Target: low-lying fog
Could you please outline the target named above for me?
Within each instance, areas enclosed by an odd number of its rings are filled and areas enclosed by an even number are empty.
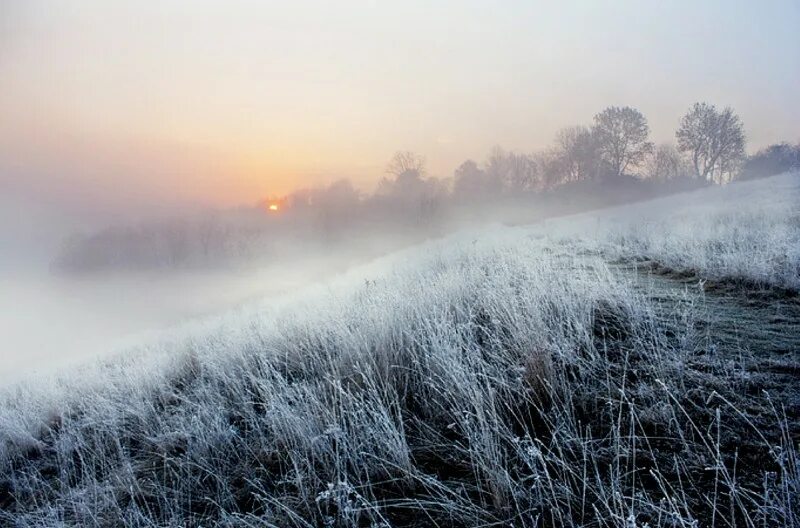
[[[146,215],[135,220],[88,216],[85,211],[60,212],[51,205],[0,198],[0,384],[39,373],[50,374],[80,362],[119,351],[172,326],[194,318],[220,314],[241,304],[287,293],[340,272],[357,263],[471,224],[502,220],[486,203],[466,202],[463,207],[429,199],[426,194],[402,192],[358,202],[352,189],[334,185],[308,206],[298,201],[276,214],[267,207],[249,207],[213,212],[181,212],[168,216]],[[546,213],[527,196],[521,204],[503,202],[504,221],[521,222]],[[459,216],[465,209],[472,217]],[[559,203],[557,210],[569,208]]]
[[[487,165],[507,167],[503,177],[493,176],[470,161],[458,169],[452,184],[425,176],[421,169],[405,169],[381,181],[375,193],[364,195],[344,179],[319,189],[298,191],[282,199],[222,210],[180,209],[179,205],[157,213],[129,203],[126,217],[116,211],[102,213],[94,201],[71,207],[16,197],[0,192],[0,382],[35,372],[50,372],[79,361],[107,354],[131,345],[148,335],[194,318],[222,313],[251,300],[263,301],[343,271],[353,265],[456,230],[494,222],[517,224],[704,187],[710,182],[682,174],[664,180],[601,172],[577,181],[562,181],[531,169],[531,159],[498,150]],[[515,167],[538,175],[538,179],[510,177]]]
[[[109,270],[79,273],[64,273],[52,269],[52,261],[64,239],[77,229],[86,229],[86,222],[71,215],[55,213],[36,204],[0,202],[0,337],[0,384],[25,378],[36,373],[50,374],[89,359],[113,353],[174,325],[194,318],[220,313],[252,300],[278,295],[343,270],[347,264],[345,259],[297,258],[289,265],[282,264],[185,270]]]
[[[72,277],[51,274],[43,270],[16,271],[11,274],[7,267],[0,278],[0,333],[3,337],[0,367],[0,381],[35,372],[48,372],[74,362],[109,353],[145,337],[149,334],[192,318],[221,312],[253,299],[262,299],[299,287],[338,269],[334,264],[323,269],[310,263],[298,263],[290,268],[226,271],[114,274]]]

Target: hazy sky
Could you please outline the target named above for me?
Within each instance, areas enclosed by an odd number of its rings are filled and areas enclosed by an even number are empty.
[[[752,1],[500,2],[408,0],[394,2],[316,1],[70,1],[0,0],[0,183],[7,189],[70,203],[124,208],[185,202],[235,204],[346,176],[365,186],[378,178],[393,150],[410,149],[426,155],[432,175],[447,176],[466,157],[482,159],[494,144],[527,152],[549,145],[558,127],[590,122],[592,115],[607,105],[632,105],[646,113],[655,141],[670,141],[682,112],[696,99],[735,107],[745,123],[751,150],[777,140],[800,141],[800,1]]]

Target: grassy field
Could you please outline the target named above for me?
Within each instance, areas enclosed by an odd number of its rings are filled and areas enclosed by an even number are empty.
[[[545,223],[542,231],[562,242],[574,242],[601,252],[607,257],[628,260],[651,260],[665,268],[695,275],[700,278],[713,281],[729,280],[798,291],[800,285],[800,176],[796,173],[720,187],[714,187],[607,210],[577,215],[568,219],[555,219]]]
[[[0,413],[0,523],[16,526],[389,526],[796,527],[800,522],[800,462],[797,457],[800,414],[797,361],[800,342],[800,177],[796,173],[523,227],[497,227],[463,233],[394,254],[291,298],[245,309],[177,331],[168,339],[65,377],[47,386],[28,384],[4,391]]]

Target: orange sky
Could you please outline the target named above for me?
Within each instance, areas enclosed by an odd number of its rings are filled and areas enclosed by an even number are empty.
[[[119,204],[190,203],[233,205],[348,176],[366,189],[380,177],[386,160],[398,149],[418,151],[426,156],[431,174],[446,177],[466,157],[481,159],[494,144],[526,152],[547,146],[559,127],[589,122],[594,113],[611,104],[636,106],[648,116],[655,141],[670,141],[680,115],[696,99],[734,107],[746,123],[751,149],[779,140],[799,140],[800,47],[797,42],[800,8],[790,0],[751,5],[722,2],[641,3],[549,2],[408,1],[394,5],[371,1],[230,2],[190,1],[139,2],[6,0],[0,8],[0,184],[35,194],[69,196],[78,202]]]

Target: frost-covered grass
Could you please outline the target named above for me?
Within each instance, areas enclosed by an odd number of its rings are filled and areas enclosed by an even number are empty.
[[[741,280],[760,285],[800,290],[800,173],[791,173],[765,179],[700,190],[604,211],[577,215],[568,219],[555,219],[545,224],[545,229],[551,232],[560,232],[563,236],[580,239],[582,244],[600,247],[605,254],[625,259],[650,259],[672,270],[693,272],[706,279],[717,280]]]
[[[273,305],[252,307],[187,329],[149,349],[44,387],[21,387],[4,393],[0,417],[0,523],[18,526],[610,526],[797,526],[799,516],[800,471],[795,446],[798,425],[785,415],[782,402],[754,391],[740,361],[714,344],[699,291],[676,289],[666,311],[636,274],[623,275],[589,242],[558,243],[534,228],[495,228],[413,248],[358,270],[328,286]]]

